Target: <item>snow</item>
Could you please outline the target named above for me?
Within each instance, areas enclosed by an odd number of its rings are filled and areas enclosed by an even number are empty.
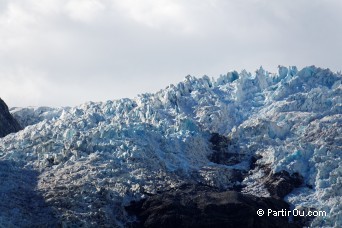
[[[249,169],[244,162],[233,167],[211,163],[207,157],[212,152],[209,144],[210,132],[215,132],[231,137],[239,153],[262,156],[258,164],[269,165],[274,172],[287,169],[290,173],[297,172],[304,176],[305,184],[314,188],[303,187],[290,194],[286,199],[295,206],[308,206],[327,211],[328,216],[324,218],[316,218],[312,224],[322,226],[342,226],[341,213],[341,184],[342,116],[342,76],[328,70],[311,66],[298,71],[296,67],[279,67],[279,74],[272,74],[261,68],[253,75],[243,70],[239,75],[236,71],[221,76],[216,80],[205,76],[201,78],[187,76],[184,81],[161,90],[154,94],[142,94],[133,99],[123,99],[104,102],[89,102],[76,107],[56,108],[14,108],[10,110],[25,129],[19,132],[0,139],[0,161],[14,161],[24,169],[31,169],[39,172],[37,189],[42,192],[44,199],[57,210],[67,224],[71,215],[75,217],[91,217],[96,210],[107,219],[114,219],[116,224],[123,224],[128,218],[122,207],[130,200],[142,198],[147,193],[154,193],[159,189],[165,189],[187,182],[200,182],[225,189],[231,185],[228,169],[238,168]],[[257,195],[268,195],[267,190],[257,181],[265,174],[259,170],[246,178],[243,183],[247,184],[245,191]],[[105,199],[101,204],[97,203],[99,194],[104,194]],[[62,201],[67,198],[72,201],[64,207]],[[114,214],[114,218],[107,217]],[[9,217],[9,223],[13,222]]]

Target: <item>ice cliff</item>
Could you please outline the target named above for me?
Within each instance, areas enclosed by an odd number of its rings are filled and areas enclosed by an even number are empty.
[[[204,76],[200,78],[187,76],[183,82],[168,87],[153,94],[142,94],[133,99],[122,99],[97,103],[91,102],[72,108],[16,108],[10,110],[25,129],[0,139],[0,175],[6,176],[0,188],[0,192],[4,197],[3,202],[12,202],[12,204],[0,204],[0,226],[22,226],[26,224],[38,225],[47,224],[46,218],[54,217],[63,226],[86,224],[90,226],[113,224],[123,227],[131,218],[123,208],[131,201],[144,198],[161,190],[173,188],[185,183],[200,183],[222,189],[230,189],[240,185],[244,193],[266,196],[270,195],[261,180],[268,174],[282,171],[301,174],[305,182],[284,198],[294,207],[303,206],[327,211],[327,216],[315,218],[311,226],[342,226],[341,188],[342,184],[342,74],[311,66],[298,71],[296,67],[280,67],[277,74],[270,73],[261,68],[253,74],[243,71],[239,73],[234,71],[215,79]],[[210,140],[214,133],[228,138],[231,143],[225,145],[227,150],[242,158],[231,164],[219,163],[210,160],[213,150]],[[41,217],[30,220],[26,206],[9,199],[28,191],[36,195],[38,205],[50,208],[40,213]],[[243,180],[239,181],[233,176],[236,169],[245,172]],[[7,176],[22,173],[17,183]],[[252,167],[250,162],[251,158],[259,158]],[[28,187],[24,182],[36,182]]]

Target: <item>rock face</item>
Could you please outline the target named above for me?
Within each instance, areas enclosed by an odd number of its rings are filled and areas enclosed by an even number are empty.
[[[212,135],[209,141],[212,145],[212,147],[213,153],[207,158],[212,162],[217,164],[230,165],[234,165],[239,163],[243,160],[245,160],[245,158],[242,153],[237,153],[232,142],[226,137],[217,133],[212,133]]]
[[[132,225],[134,227],[300,227],[295,224],[288,222],[288,217],[276,216],[278,217],[264,215],[259,217],[256,210],[262,209],[267,213],[268,208],[274,211],[289,210],[289,205],[285,202],[279,199],[258,197],[233,191],[225,191],[221,192],[211,187],[198,185],[184,185],[179,188],[155,195],[142,202],[137,202],[126,208],[131,213],[138,215],[139,220]]]
[[[271,174],[266,178],[265,185],[272,197],[277,197],[282,198],[286,196],[288,194],[295,188],[296,188],[300,187],[303,183],[303,178],[300,174],[296,173],[291,174],[291,175],[286,171],[282,171],[274,174]]]
[[[16,121],[10,113],[8,107],[4,101],[0,98],[0,137],[3,137],[11,133],[21,130],[21,128],[17,121]]]

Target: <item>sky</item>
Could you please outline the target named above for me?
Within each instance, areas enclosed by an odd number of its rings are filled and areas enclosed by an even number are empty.
[[[128,97],[133,98],[141,93],[154,92],[183,80],[186,75],[217,77],[230,71],[246,69],[252,73],[261,66],[271,72],[277,72],[278,65],[303,67],[313,65],[339,72],[342,67],[342,0],[298,0],[294,1],[282,0],[43,0],[0,0],[0,97],[11,107],[42,106],[74,106],[89,101],[104,101]]]

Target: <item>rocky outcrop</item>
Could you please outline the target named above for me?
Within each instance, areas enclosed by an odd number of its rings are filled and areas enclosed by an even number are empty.
[[[303,183],[303,178],[300,174],[296,173],[291,174],[291,175],[286,171],[283,171],[272,174],[271,172],[269,175],[266,179],[265,183],[265,187],[267,188],[269,192],[272,197],[277,197],[282,198],[286,196],[288,194],[295,188],[300,187]]]
[[[217,189],[211,187],[200,185],[184,185],[176,189],[152,196],[143,201],[133,203],[126,208],[129,213],[137,215],[138,221],[131,225],[133,227],[300,227],[295,224],[288,222],[288,217],[284,216],[257,216],[257,210],[262,209],[267,213],[268,208],[274,211],[289,210],[289,205],[281,199],[258,197],[233,191],[223,191],[221,192]]]
[[[210,161],[217,164],[229,165],[227,166],[235,165],[242,162],[242,161],[251,160],[250,156],[247,156],[244,154],[236,152],[239,150],[236,147],[236,146],[232,140],[225,136],[218,133],[212,133],[209,142],[210,140],[212,152],[208,157],[209,161]]]
[[[13,117],[10,113],[8,107],[4,101],[0,98],[0,137],[3,137],[11,133],[21,130],[21,126],[19,124]]]

